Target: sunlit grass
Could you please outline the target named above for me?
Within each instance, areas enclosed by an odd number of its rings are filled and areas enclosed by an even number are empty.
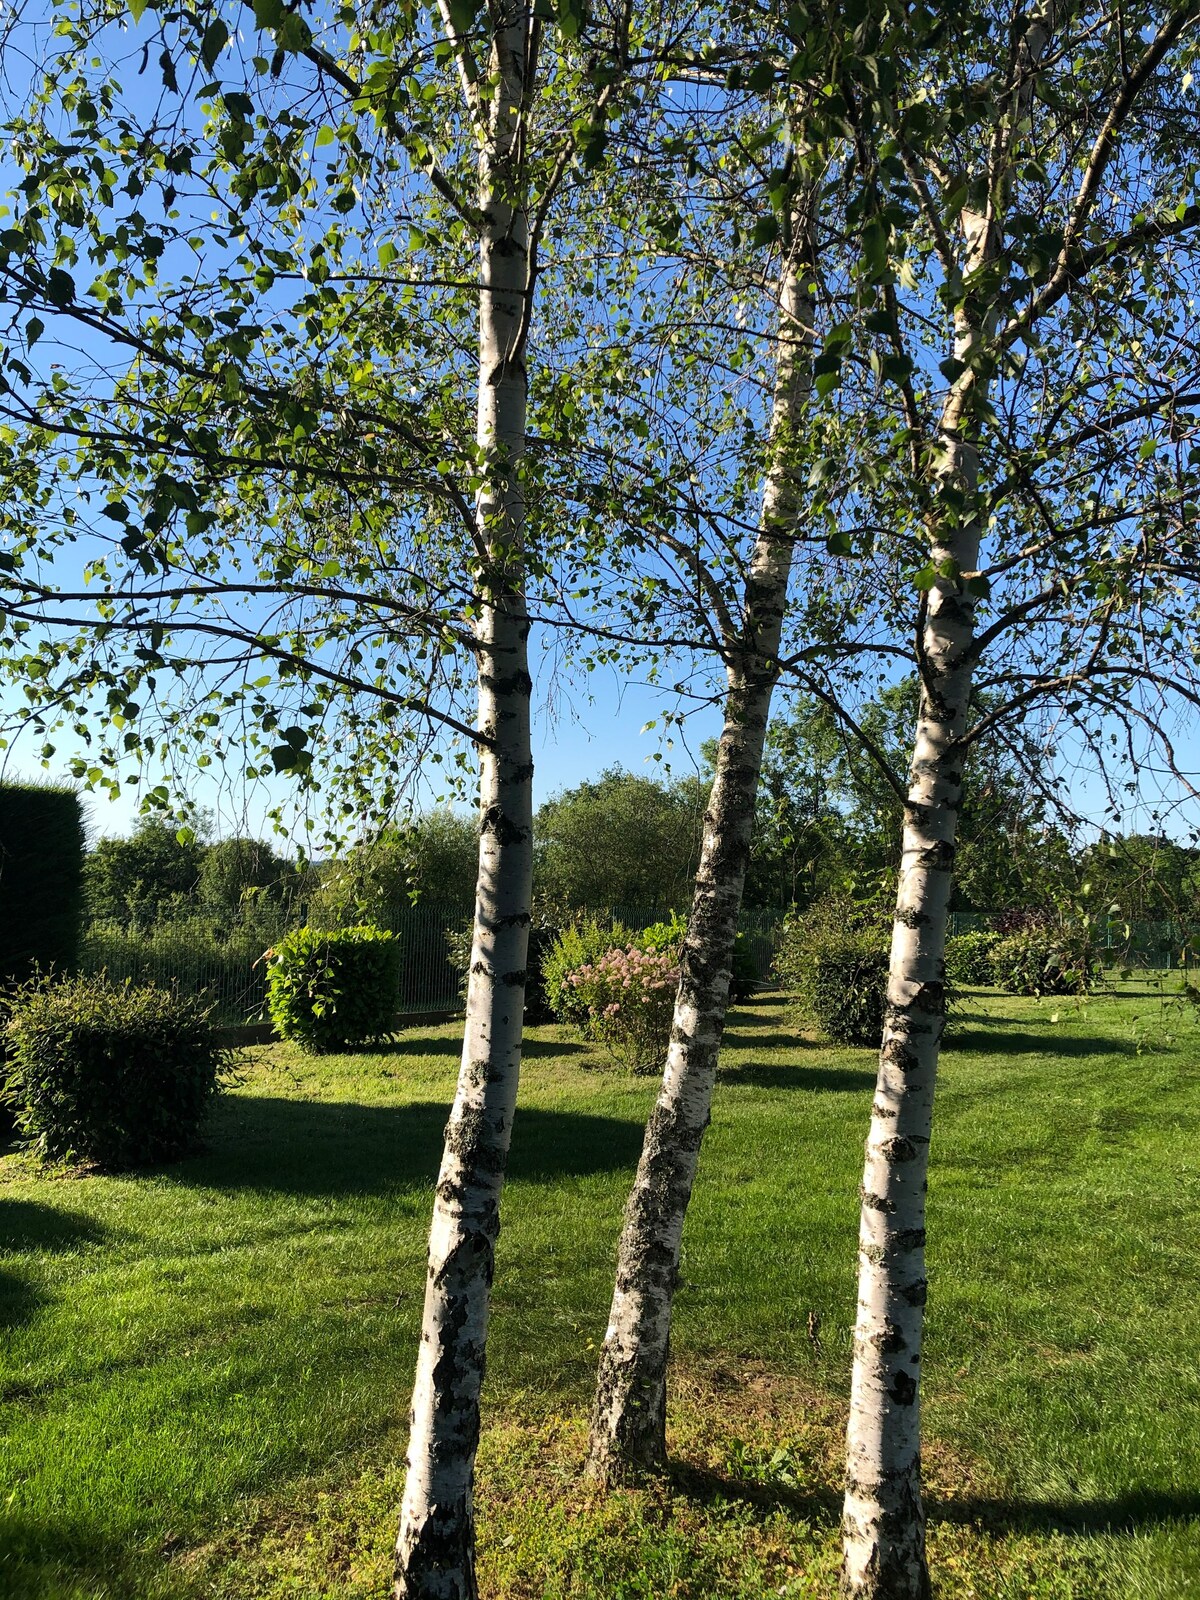
[[[282,1047],[254,1052],[243,1084],[218,1110],[205,1154],[143,1177],[42,1176],[17,1155],[0,1160],[2,1594],[12,1600],[156,1600],[165,1596],[362,1597],[384,1593],[419,1315],[431,1183],[458,1059],[454,1028],[415,1031],[385,1053],[308,1060]],[[617,1230],[654,1084],[607,1068],[603,1057],[558,1029],[535,1029],[524,1078],[497,1274],[481,1483],[481,1567],[487,1592],[514,1600],[834,1594],[839,1454],[853,1310],[857,1180],[874,1073],[870,1052],[834,1048],[796,1034],[780,1000],[735,1015],[688,1228],[675,1331],[677,1479],[651,1490],[598,1499],[576,1482],[589,1386],[607,1308]],[[1170,1597],[1200,1594],[1200,1378],[1195,1329],[1200,1167],[1200,1028],[1142,989],[1087,1004],[966,997],[944,1059],[930,1193],[930,1299],[926,1397],[932,1545],[944,1596]],[[820,1316],[819,1348],[808,1338],[808,1312]]]

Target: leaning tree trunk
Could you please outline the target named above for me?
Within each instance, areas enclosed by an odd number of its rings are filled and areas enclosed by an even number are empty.
[[[774,685],[794,540],[794,459],[800,416],[809,388],[808,350],[813,322],[808,251],[797,249],[785,269],[780,294],[780,326],[771,432],[771,455],[760,526],[745,587],[742,639],[732,643],[726,712],[712,785],[662,1087],[648,1123],[640,1163],[625,1214],[611,1312],[602,1350],[591,1422],[587,1475],[602,1481],[616,1481],[660,1468],[665,1462],[665,1393],[670,1325],[682,1234],[703,1132],[708,1123],[725,1014],[765,736]]]
[[[481,612],[476,634],[481,761],[479,869],[464,1041],[456,1096],[447,1128],[431,1230],[423,1323],[413,1393],[407,1472],[396,1551],[396,1600],[475,1600],[473,1488],[488,1317],[500,1203],[518,1086],[532,884],[532,773],[526,612],[521,551],[524,507],[519,472],[524,447],[527,386],[520,330],[527,283],[528,228],[524,208],[513,203],[512,138],[524,76],[525,32],[519,21],[498,37],[494,63],[501,84],[491,104],[492,146],[481,159],[481,275],[477,439],[484,452],[485,480],[477,505],[478,540],[487,554],[481,569]]]

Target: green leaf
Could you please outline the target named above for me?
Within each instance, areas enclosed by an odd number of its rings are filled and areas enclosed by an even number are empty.
[[[46,289],[47,298],[57,307],[67,307],[73,302],[75,295],[75,283],[70,274],[59,268],[52,268],[47,276]]]
[[[147,8],[148,0],[128,0],[128,5],[129,11],[135,23],[139,23]]]
[[[914,575],[914,585],[919,591],[927,592],[933,588],[938,576],[936,566],[932,562],[928,563]]]
[[[38,340],[44,331],[44,324],[38,317],[32,316],[26,325],[26,341],[28,346],[32,347]]]
[[[839,529],[830,534],[826,542],[827,549],[830,554],[836,556],[850,556],[853,552],[853,546],[849,534],[844,530]]]
[[[201,60],[206,68],[211,71],[230,37],[228,27],[222,19],[217,16],[206,28],[201,42],[200,51]]]
[[[280,49],[289,53],[301,53],[311,45],[312,39],[311,29],[301,16],[294,12],[286,12],[274,33]]]
[[[278,27],[284,18],[285,12],[283,0],[252,0],[254,14],[256,23],[259,28],[272,30]]]

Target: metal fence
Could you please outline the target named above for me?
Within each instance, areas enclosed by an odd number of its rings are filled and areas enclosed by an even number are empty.
[[[181,917],[146,930],[127,930],[116,924],[95,923],[84,935],[80,968],[89,975],[104,972],[115,981],[152,982],[209,998],[218,1021],[231,1024],[262,1020],[266,1014],[266,952],[295,922],[286,908],[255,908],[252,924],[222,933],[208,916]],[[400,976],[395,1008],[400,1014],[459,1009],[464,968],[454,957],[447,936],[470,926],[471,908],[450,903],[394,904],[375,920],[398,936],[401,945]],[[769,976],[781,911],[745,910],[740,925],[760,982]],[[637,907],[613,907],[575,913],[637,930],[662,916]]]
[[[1200,926],[1172,920],[1126,922],[1120,918],[1108,917],[1096,924],[1094,942],[1104,966],[1116,970],[1190,970],[1200,962],[1194,947],[1200,934]],[[1005,913],[954,912],[950,914],[948,930],[950,936],[994,928]]]

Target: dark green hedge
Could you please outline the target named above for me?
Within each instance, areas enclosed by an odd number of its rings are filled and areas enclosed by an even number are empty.
[[[177,1157],[194,1145],[206,1109],[230,1063],[201,1001],[166,989],[113,984],[102,976],[27,983],[4,1002],[3,1042],[6,1059],[3,1093],[25,1142],[46,1158],[94,1161],[110,1168],[127,1168]]]
[[[40,785],[0,784],[0,982],[24,982],[35,968],[72,972],[77,967],[83,915],[84,832],[80,800],[71,789]]]

